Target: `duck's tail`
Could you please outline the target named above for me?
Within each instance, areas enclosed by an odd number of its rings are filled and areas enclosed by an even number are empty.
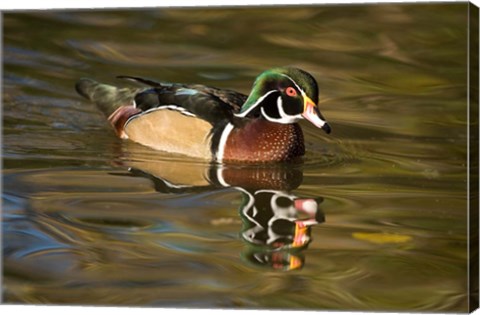
[[[120,107],[126,105],[133,105],[134,96],[142,89],[140,88],[118,88],[114,86],[100,83],[94,80],[86,78],[82,78],[75,84],[76,91],[82,96],[96,104],[99,109],[108,117]]]

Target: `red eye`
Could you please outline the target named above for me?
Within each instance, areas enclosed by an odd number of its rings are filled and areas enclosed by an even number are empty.
[[[292,87],[287,87],[285,91],[288,96],[293,97],[297,96],[297,94],[296,90]]]

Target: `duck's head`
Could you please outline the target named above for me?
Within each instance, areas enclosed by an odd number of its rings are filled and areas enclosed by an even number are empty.
[[[318,101],[318,86],[314,78],[308,73],[302,70],[295,68],[276,68],[268,70],[259,75],[255,81],[251,92],[248,98],[236,116],[243,117],[262,117],[267,120],[275,123],[288,124],[294,123],[303,118],[308,120],[317,127],[323,129],[326,133],[330,133],[331,129],[329,125],[325,120],[319,110],[317,105]]]

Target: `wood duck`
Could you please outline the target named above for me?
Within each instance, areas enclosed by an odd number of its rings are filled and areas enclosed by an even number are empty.
[[[132,140],[155,149],[220,162],[276,162],[293,160],[305,154],[304,137],[298,121],[304,118],[328,133],[332,130],[318,109],[318,87],[314,78],[308,73],[300,69],[283,67],[267,70],[257,77],[248,96],[234,91],[214,88],[202,85],[156,82],[146,79],[128,76],[118,76],[147,85],[140,88],[119,88],[84,78],[77,81],[76,88],[78,93],[96,104],[107,117],[119,137]]]

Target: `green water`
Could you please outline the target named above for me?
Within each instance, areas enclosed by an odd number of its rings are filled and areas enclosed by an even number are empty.
[[[467,36],[467,3],[426,5],[379,5],[202,9],[166,9],[91,11],[42,11],[3,14],[3,268],[4,303],[10,303],[269,308],[280,309],[423,311],[462,312],[468,310],[467,279]],[[164,81],[207,84],[248,93],[255,76],[267,68],[292,64],[313,74],[320,86],[320,109],[334,130],[330,136],[302,121],[307,152],[302,164],[250,166],[216,166],[177,156],[170,156],[117,138],[99,111],[75,94],[74,83],[80,76],[123,85],[116,75],[136,75]],[[292,212],[295,197],[315,205],[312,213]],[[228,186],[218,183],[218,174],[228,179]],[[296,222],[307,222],[306,227],[296,226]]]

